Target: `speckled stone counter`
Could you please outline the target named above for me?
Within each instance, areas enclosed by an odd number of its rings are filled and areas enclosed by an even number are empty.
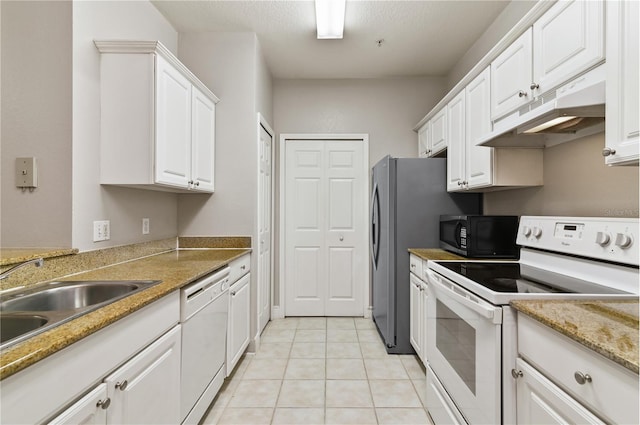
[[[512,301],[511,305],[517,310],[548,326],[634,372],[639,373],[639,304],[637,299],[628,301],[568,300],[530,300]]]
[[[78,253],[78,250],[73,248],[0,248],[0,266],[12,265],[24,262],[30,260],[40,258],[46,259],[56,257],[69,255]]]
[[[65,277],[64,280],[162,280],[162,283],[113,303],[3,350],[0,354],[0,379],[3,379],[72,344],[197,279],[224,266],[233,260],[251,251],[250,249],[199,249],[195,250],[176,250],[121,263]]]
[[[410,248],[408,251],[424,260],[464,260],[465,258],[453,253],[440,249],[422,249]]]

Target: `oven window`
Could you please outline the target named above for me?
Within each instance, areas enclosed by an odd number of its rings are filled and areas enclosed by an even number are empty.
[[[438,350],[446,359],[450,365],[465,383],[471,392],[476,395],[476,363],[475,359],[476,345],[476,333],[474,328],[456,314],[444,304],[440,300],[436,299],[436,346]]]

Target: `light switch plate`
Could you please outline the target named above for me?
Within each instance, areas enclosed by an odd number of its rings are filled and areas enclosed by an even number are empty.
[[[21,188],[35,188],[38,186],[37,177],[37,163],[35,157],[21,157],[16,159],[16,187]]]
[[[143,218],[142,221],[142,234],[145,235],[150,233],[150,222],[149,218]]]

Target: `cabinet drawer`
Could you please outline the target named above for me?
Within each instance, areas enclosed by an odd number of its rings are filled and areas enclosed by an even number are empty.
[[[414,274],[420,278],[422,278],[423,267],[423,263],[421,259],[415,255],[414,254],[410,254],[410,272]]]
[[[241,257],[229,263],[230,270],[229,277],[229,282],[231,285],[241,277],[250,271],[250,264],[251,258],[250,254],[246,254]]]
[[[554,330],[526,316],[518,314],[518,349],[520,356],[536,367],[540,372],[594,412],[608,421],[616,423],[639,423],[637,404],[639,395],[638,382],[638,375],[574,341]],[[576,375],[580,373],[592,379],[579,385]]]

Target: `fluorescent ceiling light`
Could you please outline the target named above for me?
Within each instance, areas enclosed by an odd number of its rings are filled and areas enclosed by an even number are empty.
[[[343,39],[345,11],[345,6],[346,0],[315,0],[317,35],[317,39]]]
[[[528,134],[540,132],[554,126],[576,118],[575,116],[561,116],[563,117],[558,117],[527,130],[523,132]]]

